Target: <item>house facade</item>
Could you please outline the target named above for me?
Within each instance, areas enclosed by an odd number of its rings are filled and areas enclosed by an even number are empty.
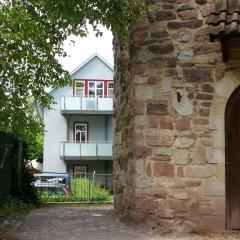
[[[187,231],[203,229],[240,229],[240,126],[239,110],[240,106],[240,42],[239,1],[233,0],[154,0],[148,2],[151,8],[151,12],[136,23],[130,27],[131,42],[126,43],[115,36],[114,40],[116,88],[115,103],[114,176],[115,205],[119,214],[125,218],[130,218],[137,222],[145,221],[156,227],[171,229],[178,229],[181,225]]]
[[[55,103],[51,105],[51,110],[45,109],[43,115],[45,127],[44,144],[43,172],[65,173],[84,174],[88,173],[105,174],[112,174],[112,156],[113,124],[113,67],[108,63],[98,54],[94,54],[74,70],[71,74],[72,86],[67,86],[62,88],[54,89],[50,92],[54,99]]]

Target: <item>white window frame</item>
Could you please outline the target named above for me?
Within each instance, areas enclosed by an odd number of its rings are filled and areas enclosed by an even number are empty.
[[[82,86],[84,87],[80,89],[83,89],[83,93],[82,97],[86,96],[85,95],[85,91],[86,85],[85,81],[81,80],[75,80],[75,82],[74,86],[75,84],[74,89],[75,87],[74,92],[75,96],[81,96],[77,94],[77,88],[79,88],[75,85],[77,85],[77,83],[81,82],[79,83],[83,83],[84,86]]]
[[[87,123],[83,123],[77,122],[79,123],[74,123],[74,142],[78,142],[76,140],[77,129],[77,125],[85,125],[86,127],[86,131],[79,131],[81,132],[85,132],[85,141],[83,142],[81,141],[81,137],[79,142],[82,143],[87,143],[88,141],[88,124]]]
[[[104,81],[88,81],[88,97],[92,97],[94,96],[90,96],[89,91],[90,89],[93,90],[94,90],[95,96],[94,95],[95,98],[100,96],[97,96],[97,90],[100,89],[102,90],[102,96],[100,97],[104,97]],[[102,83],[102,88],[97,88],[97,83]],[[89,84],[90,86],[90,83],[94,83],[95,84],[94,88],[90,88]]]
[[[114,85],[113,88],[109,88],[109,84],[111,83],[114,84],[114,82],[112,81],[108,81],[107,84],[107,97],[109,97],[109,89],[112,89],[113,91],[113,93],[111,97],[113,97],[114,91]]]

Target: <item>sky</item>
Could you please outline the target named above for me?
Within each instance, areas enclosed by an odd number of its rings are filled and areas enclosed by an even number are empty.
[[[67,57],[63,58],[58,58],[63,67],[70,72],[96,52],[100,54],[104,59],[112,65],[113,65],[112,39],[112,32],[103,27],[100,28],[103,33],[103,37],[96,37],[95,34],[91,28],[89,26],[89,35],[86,37],[82,38],[74,36],[70,36],[64,43],[64,48],[68,55]],[[74,40],[75,43],[71,43],[73,42],[70,40]]]

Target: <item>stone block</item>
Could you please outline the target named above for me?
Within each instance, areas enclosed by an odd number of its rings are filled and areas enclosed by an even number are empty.
[[[172,89],[172,81],[169,79],[163,79],[160,84],[161,89],[160,90],[161,94],[162,93],[170,92]]]
[[[170,156],[165,156],[167,155],[163,156],[165,155],[155,155],[157,156],[153,156],[151,159],[151,160],[156,161],[170,161],[171,160]]]
[[[142,64],[136,64],[133,69],[133,73],[136,74],[143,74],[145,72],[146,68],[146,64],[140,63]]]
[[[168,43],[166,44],[157,44],[149,45],[148,47],[149,51],[155,54],[159,54],[159,55],[172,53],[174,51],[174,47],[173,44]]]
[[[198,180],[190,180],[185,182],[187,187],[197,187],[201,186],[201,184],[202,182]]]
[[[221,216],[224,217],[225,215],[226,200],[225,197],[215,197],[211,198],[213,213],[213,214],[217,216]]]
[[[197,10],[186,10],[178,12],[179,17],[183,20],[194,19],[196,19],[198,17],[198,13]]]
[[[154,186],[153,178],[152,180],[151,178],[141,175],[136,175],[134,179],[135,181],[135,188],[145,189],[148,188],[152,188],[150,187]]]
[[[205,43],[195,43],[194,46],[194,54],[199,55],[209,54],[216,53],[220,53],[221,51],[221,46],[220,42],[215,42],[211,43],[207,42],[209,43],[203,42]]]
[[[159,134],[159,132],[154,133],[150,133],[146,135],[146,143],[151,146],[165,146],[167,147],[172,145],[173,141],[173,135],[172,131],[168,130],[161,130]]]
[[[180,200],[170,199],[166,201],[167,206],[168,205],[170,209],[175,210],[182,212],[187,211],[187,202],[184,200]]]
[[[215,88],[215,90],[216,94],[227,99],[229,98],[234,90],[238,85],[238,83],[237,83],[233,80],[233,76],[229,73],[230,74],[225,74],[224,78],[221,80]]]
[[[174,146],[177,148],[182,149],[187,149],[191,147],[192,145],[193,147],[194,141],[194,140],[190,138],[184,137],[177,137],[175,140]]]
[[[165,117],[160,117],[159,120],[159,124],[161,129],[165,129],[172,130],[173,128],[173,123],[172,118],[168,116],[163,116]]]
[[[192,166],[186,167],[186,171],[185,172],[187,177],[196,178],[206,178],[214,176],[215,172],[215,167],[214,167],[210,165],[204,165],[202,166]]]
[[[170,209],[157,209],[156,211],[156,215],[161,218],[172,219],[175,217],[174,212]]]
[[[143,99],[149,99],[149,98],[152,94],[153,93],[153,89],[152,87],[140,86],[136,86],[135,91],[136,99],[142,100]]]
[[[185,81],[188,82],[197,83],[208,82],[212,82],[213,80],[212,72],[211,69],[203,68],[183,68],[183,76]]]
[[[174,175],[174,166],[172,164],[163,162],[155,162],[153,165],[153,176],[158,177],[164,176],[173,177]]]
[[[223,163],[218,163],[216,166],[216,171],[215,175],[218,177],[224,177],[225,179],[225,164]]]
[[[187,150],[175,150],[174,153],[174,163],[176,164],[183,165],[188,164],[190,158],[189,153]]]
[[[181,179],[177,178],[168,177],[162,176],[164,177],[154,179],[154,181],[155,185],[159,187],[164,189],[177,188],[184,188],[185,186],[185,184]]]
[[[183,43],[187,42],[191,41],[191,40],[193,37],[191,32],[186,30],[182,30],[178,31],[174,36],[174,39],[179,42],[185,42]]]
[[[182,167],[177,167],[177,177],[184,177],[185,176],[184,172],[184,168]]]
[[[200,217],[198,223],[199,227],[197,228],[201,229],[205,229],[220,230],[225,230],[225,217],[213,216],[201,216],[201,219]]]
[[[145,158],[152,155],[152,148],[143,146],[136,146],[134,149],[134,157],[137,158]]]
[[[199,116],[209,116],[210,114],[210,109],[208,108],[202,108],[200,109],[199,110]]]
[[[178,58],[180,61],[191,61],[193,57],[193,50],[191,49],[185,49],[183,50],[179,53]]]
[[[135,167],[135,173],[138,174],[144,174],[145,170],[145,160],[141,159],[139,159],[134,161],[133,160]]]
[[[151,100],[153,101],[148,101],[147,104],[147,113],[149,114],[162,115],[166,115],[168,112],[168,102],[163,100],[154,100],[156,101]]]
[[[176,59],[175,57],[169,56],[163,56],[165,57],[161,56],[163,57],[157,57],[151,58],[153,59],[149,61],[149,67],[154,69],[158,69],[164,67],[176,67],[177,64]]]
[[[145,102],[141,100],[137,100],[139,101],[135,101],[133,105],[134,111],[135,114],[138,115],[143,115],[145,111]]]
[[[189,130],[191,129],[190,122],[190,118],[183,118],[181,119],[177,119],[175,122],[175,126],[177,130]]]
[[[154,28],[151,32],[151,34],[150,32],[152,38],[161,38],[159,39],[167,38],[169,37],[169,33],[165,30],[161,28]]]
[[[219,131],[214,131],[213,134],[213,139],[214,147],[219,148],[224,148],[225,146],[225,135],[223,130],[217,130]]]
[[[200,139],[200,143],[204,146],[212,146],[213,144],[213,138],[211,137],[201,137]]]
[[[203,182],[203,194],[206,196],[224,196],[225,194],[225,179],[223,178],[216,178],[214,179],[205,179]]]
[[[195,165],[199,165],[206,164],[207,162],[207,154],[206,149],[205,147],[197,146],[196,146],[193,152],[192,164]]]
[[[214,116],[210,116],[209,121],[209,129],[216,130],[223,130],[225,128],[224,123],[224,118],[223,116],[225,115],[212,115]]]
[[[225,161],[225,154],[223,149],[211,148],[209,148],[208,151],[208,163],[224,163]]]
[[[210,84],[204,83],[206,84],[202,84],[201,87],[201,91],[209,93],[213,93],[214,89],[212,84]]]
[[[196,29],[201,27],[203,23],[202,20],[194,19],[190,20],[184,21],[171,21],[167,23],[167,27],[170,29],[176,29],[185,28],[192,29]]]
[[[171,147],[156,147],[158,148],[153,148],[153,154],[157,155],[168,156],[172,156],[172,153],[173,151]]]
[[[183,189],[171,189],[169,192],[169,196],[176,198],[175,199],[182,200],[186,200],[189,198],[189,194],[188,191],[187,191]]]
[[[176,19],[176,14],[172,11],[168,11],[166,10],[164,11],[160,10],[162,11],[157,11],[155,14],[155,20],[158,21],[167,21]]]

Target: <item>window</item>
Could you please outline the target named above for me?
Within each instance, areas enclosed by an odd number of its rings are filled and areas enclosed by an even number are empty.
[[[85,82],[83,81],[75,81],[75,95],[80,96],[84,96],[85,94]]]
[[[85,165],[77,165],[79,166],[74,166],[74,176],[79,177],[85,177],[87,174],[87,166]]]
[[[75,123],[74,130],[74,140],[75,142],[79,142],[86,143],[87,141],[87,134],[88,132],[87,123]]]
[[[112,82],[108,82],[108,97],[113,97],[113,95],[114,83]]]
[[[103,86],[104,86],[103,82],[93,81],[89,81],[88,84],[88,96],[91,97],[103,97],[103,88],[104,90]]]

